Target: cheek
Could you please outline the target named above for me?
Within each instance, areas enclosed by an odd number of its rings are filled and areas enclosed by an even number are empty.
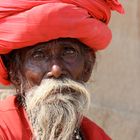
[[[33,67],[31,68],[25,67],[25,77],[28,82],[33,86],[34,85],[40,85],[42,79],[44,74],[44,72],[41,68],[37,67]]]
[[[83,59],[81,59],[77,60],[77,61],[72,63],[72,64],[69,65],[69,70],[71,74],[71,75],[74,79],[75,80],[82,80],[84,67],[84,63]]]

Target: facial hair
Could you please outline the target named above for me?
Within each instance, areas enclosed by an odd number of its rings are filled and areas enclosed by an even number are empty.
[[[26,108],[27,114],[31,123],[33,130],[34,139],[39,140],[72,140],[73,136],[74,130],[80,127],[80,124],[82,120],[83,115],[85,114],[88,109],[90,101],[90,97],[88,92],[83,84],[74,81],[69,79],[57,80],[59,79],[46,79],[42,81],[40,85],[30,89],[26,94],[26,98],[25,100],[26,104]]]

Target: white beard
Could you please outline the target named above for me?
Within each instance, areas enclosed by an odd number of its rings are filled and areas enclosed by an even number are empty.
[[[73,134],[75,129],[80,127],[80,124],[83,116],[88,109],[90,101],[89,93],[87,91],[83,85],[83,84],[78,83],[69,79],[58,80],[52,79],[47,79],[43,80],[40,86],[37,86],[29,90],[26,94],[26,100],[25,98],[26,106],[26,110],[33,129],[33,133],[34,137],[33,139],[40,140],[72,140],[73,138]]]

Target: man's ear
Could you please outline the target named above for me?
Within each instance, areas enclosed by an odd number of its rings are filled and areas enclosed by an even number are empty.
[[[95,63],[95,58],[96,60],[95,55],[96,54],[91,51],[88,51],[85,55],[85,60],[83,74],[83,81],[86,82],[88,81],[92,73],[93,67]]]

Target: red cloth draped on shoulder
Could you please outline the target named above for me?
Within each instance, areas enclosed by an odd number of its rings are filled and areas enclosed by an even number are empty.
[[[0,54],[4,54],[8,53],[14,49],[26,47],[36,44],[40,42],[45,42],[53,39],[62,38],[76,38],[93,49],[96,50],[100,50],[106,48],[110,41],[112,37],[111,32],[107,25],[109,21],[111,14],[111,10],[115,10],[121,13],[125,13],[120,3],[116,0],[1,0],[0,3]],[[7,85],[9,84],[7,72],[0,56],[0,83]]]
[[[31,140],[32,138],[32,129],[29,122],[27,115],[23,107],[17,107],[16,102],[16,97],[14,96],[10,96],[5,100],[1,102],[0,103],[0,140]],[[82,122],[81,125],[81,129],[83,136],[85,139],[86,140],[111,140],[105,133],[102,129],[93,122],[87,118],[84,117]]]

